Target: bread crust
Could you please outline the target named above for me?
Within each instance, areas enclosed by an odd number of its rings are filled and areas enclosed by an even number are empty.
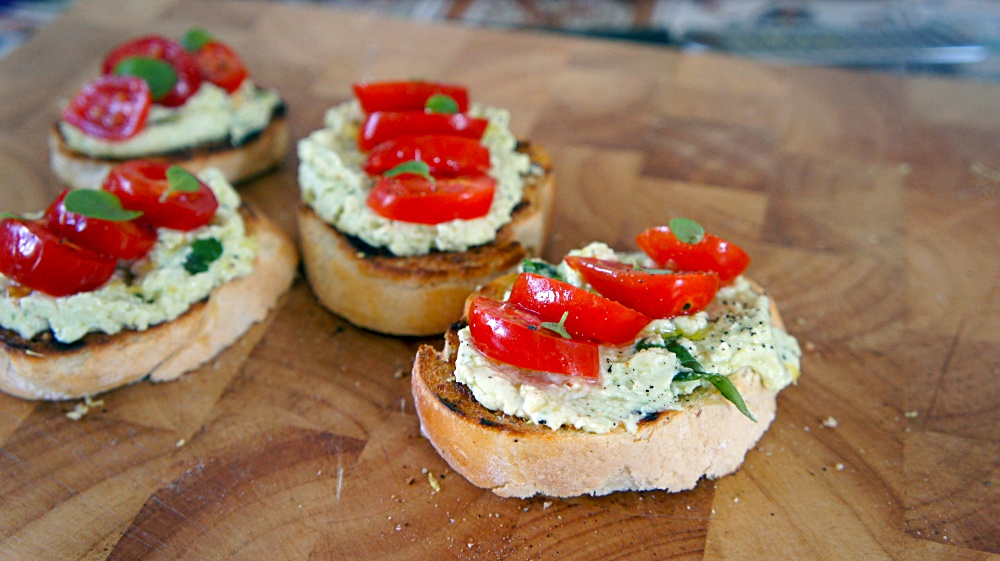
[[[257,237],[258,249],[252,274],[220,285],[205,299],[196,303],[180,317],[142,331],[126,330],[113,335],[97,333],[88,334],[80,341],[68,345],[38,338],[28,342],[8,330],[0,329],[0,389],[10,394],[27,399],[62,400],[94,395],[147,377],[155,382],[172,380],[208,361],[236,340],[253,324],[262,320],[292,283],[298,259],[294,246],[285,234],[265,216],[244,205],[241,209],[249,234]]]
[[[693,488],[701,477],[717,478],[735,471],[775,417],[777,391],[765,388],[757,373],[747,368],[730,378],[759,422],[751,422],[715,391],[701,389],[678,411],[668,411],[643,418],[635,435],[620,427],[602,435],[569,428],[552,429],[482,407],[467,387],[454,380],[459,324],[446,333],[444,350],[439,353],[428,345],[420,346],[412,369],[411,386],[423,434],[452,468],[475,485],[505,497],[602,495],[618,491],[659,489],[675,492]],[[508,277],[495,281],[477,293],[492,297],[504,292],[514,277]],[[776,325],[782,325],[776,307],[770,308]]]
[[[440,334],[460,318],[466,297],[479,286],[514,269],[524,258],[540,254],[548,230],[555,191],[555,183],[548,154],[535,144],[521,143],[520,149],[527,152],[544,173],[528,182],[522,202],[515,208],[511,221],[498,232],[495,241],[460,252],[435,252],[422,256],[400,257],[381,252],[343,234],[325,222],[306,204],[300,204],[298,219],[304,267],[311,287],[322,305],[357,326],[387,334],[418,336]]]
[[[195,174],[206,168],[213,167],[219,169],[230,183],[238,183],[260,174],[280,163],[288,149],[289,137],[287,120],[283,113],[274,115],[268,126],[249,141],[235,147],[223,142],[197,146],[161,154],[151,154],[145,157],[166,160],[181,166]],[[68,146],[56,123],[49,132],[50,165],[57,177],[64,183],[74,188],[99,189],[111,168],[132,158],[97,158],[75,151]]]

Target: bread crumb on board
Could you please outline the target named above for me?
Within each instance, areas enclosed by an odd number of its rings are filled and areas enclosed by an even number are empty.
[[[69,411],[65,415],[72,420],[78,421],[89,413],[90,409],[104,405],[104,401],[99,399],[95,400],[88,396],[84,396],[84,400],[76,405],[73,410]]]
[[[822,422],[823,426],[829,428],[836,428],[839,424],[836,418],[829,416]]]

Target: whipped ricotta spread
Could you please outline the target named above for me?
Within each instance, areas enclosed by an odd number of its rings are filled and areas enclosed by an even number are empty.
[[[141,330],[176,318],[188,310],[191,305],[207,297],[216,286],[251,273],[257,250],[257,240],[246,235],[244,220],[239,212],[240,198],[218,169],[206,169],[198,175],[212,189],[220,205],[209,225],[187,232],[163,228],[158,229],[158,241],[147,256],[130,264],[128,268],[121,266],[107,283],[97,290],[61,297],[53,297],[37,291],[22,297],[6,296],[9,279],[0,275],[0,326],[16,332],[27,340],[42,332],[50,330],[58,342],[71,343],[91,332],[116,333],[124,329]],[[184,266],[194,240],[211,238],[218,240],[224,248],[221,256],[210,264],[206,272],[191,275]]]
[[[620,426],[633,433],[637,431],[640,421],[649,414],[681,409],[685,401],[697,391],[716,391],[707,380],[673,381],[675,375],[685,371],[676,355],[665,348],[655,347],[636,351],[636,345],[600,348],[601,378],[597,383],[568,377],[552,377],[557,382],[534,385],[502,371],[495,363],[477,350],[467,327],[459,332],[455,379],[468,387],[482,406],[556,429],[566,426],[594,433],[605,433]],[[771,323],[769,296],[756,291],[742,275],[728,286],[722,287],[706,310],[693,315],[652,321],[637,337],[637,341],[661,345],[666,338],[676,338],[702,366],[705,371],[729,377],[746,369],[753,369],[767,389],[780,390],[796,380],[799,374],[801,351],[795,338]],[[595,243],[569,254],[622,261],[650,267],[654,266],[644,255],[616,253],[603,243]],[[564,262],[559,265],[560,274],[571,284],[590,289],[578,274]]]
[[[240,145],[251,135],[266,128],[281,100],[276,89],[259,89],[251,80],[247,79],[230,95],[225,90],[205,81],[199,90],[180,107],[170,108],[154,104],[150,109],[146,125],[139,133],[129,139],[121,141],[108,141],[89,136],[78,128],[64,121],[59,122],[60,131],[68,147],[75,151],[97,158],[131,158],[166,153],[207,143],[224,141],[234,146]]]
[[[499,229],[511,220],[512,211],[523,198],[525,179],[532,167],[529,156],[516,150],[517,140],[509,128],[509,113],[501,109],[473,106],[467,114],[476,117],[486,118],[489,122],[481,142],[489,150],[491,166],[488,173],[497,183],[493,201],[487,215],[471,220],[458,219],[435,225],[418,224],[391,220],[377,214],[367,206],[366,201],[374,181],[361,169],[367,156],[357,148],[358,131],[364,115],[357,100],[337,105],[326,112],[324,127],[298,142],[298,152],[300,160],[299,179],[303,199],[321,218],[341,232],[358,238],[371,246],[385,248],[397,256],[423,255],[433,251],[462,251],[494,240]]]

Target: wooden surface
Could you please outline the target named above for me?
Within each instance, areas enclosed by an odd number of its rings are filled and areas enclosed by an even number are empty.
[[[512,109],[514,131],[544,144],[553,153],[560,189],[547,258],[596,239],[630,249],[635,232],[677,216],[689,216],[746,247],[754,257],[750,273],[772,291],[805,351],[801,382],[781,393],[777,420],[738,473],[682,494],[622,493],[602,498],[505,500],[473,487],[449,470],[419,433],[406,375],[419,340],[389,338],[361,331],[319,308],[305,283],[299,281],[271,318],[210,364],[174,383],[134,385],[102,396],[103,403],[78,422],[64,416],[76,403],[32,403],[0,394],[0,558],[5,559],[874,559],[997,559],[1000,552],[1000,287],[1000,90],[997,86],[759,65],[742,60],[595,41],[418,24],[304,7],[170,0],[147,2],[86,0],[0,63],[0,208],[9,211],[41,210],[59,188],[47,166],[45,137],[59,103],[95,72],[102,53],[121,40],[153,30],[177,36],[193,23],[210,28],[240,50],[260,84],[281,86],[296,139],[320,126],[323,109],[348,97],[353,80],[420,76],[465,82],[479,101]],[[290,152],[282,169],[247,185],[242,192],[293,232],[297,159]]]

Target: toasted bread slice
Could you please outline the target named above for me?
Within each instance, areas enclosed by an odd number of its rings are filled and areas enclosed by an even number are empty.
[[[233,146],[225,140],[161,154],[151,154],[142,157],[162,159],[175,163],[196,174],[202,170],[211,167],[219,169],[230,183],[238,183],[264,172],[280,163],[288,148],[289,137],[287,121],[283,111],[278,111],[267,127],[238,146]],[[56,123],[49,133],[50,165],[58,178],[70,187],[94,189],[100,188],[111,168],[128,159],[97,158],[75,151],[68,146]]]
[[[494,241],[462,252],[435,252],[422,256],[400,257],[381,252],[343,234],[320,218],[305,204],[300,205],[299,224],[303,258],[309,283],[323,306],[360,327],[392,335],[427,335],[440,334],[461,317],[464,300],[476,288],[512,270],[525,258],[539,254],[548,231],[555,186],[549,156],[538,146],[522,142],[521,147],[545,173],[530,177],[521,203],[515,208],[511,222],[502,227]]]
[[[169,381],[208,361],[236,340],[253,324],[264,319],[279,298],[291,285],[298,261],[294,245],[282,231],[266,217],[245,206],[241,208],[249,235],[256,236],[259,245],[252,274],[220,285],[205,299],[195,304],[180,317],[142,331],[126,330],[113,335],[92,332],[73,344],[61,344],[42,334],[28,341],[9,330],[0,329],[0,390],[27,399],[58,400],[93,395],[148,377],[154,381]]]
[[[464,324],[457,324],[446,333],[444,350],[439,353],[428,345],[420,346],[413,365],[411,385],[422,432],[449,465],[475,485],[506,497],[602,495],[618,491],[660,489],[674,492],[693,488],[701,477],[717,478],[735,471],[775,417],[777,391],[765,388],[757,374],[748,368],[730,378],[759,422],[753,423],[715,391],[699,389],[680,411],[666,411],[643,418],[635,435],[620,427],[601,435],[570,428],[553,429],[485,408],[466,386],[455,381],[455,363],[459,341],[457,332]],[[513,275],[492,282],[474,294],[500,299],[513,281]],[[775,326],[783,326],[774,305],[770,309]]]

